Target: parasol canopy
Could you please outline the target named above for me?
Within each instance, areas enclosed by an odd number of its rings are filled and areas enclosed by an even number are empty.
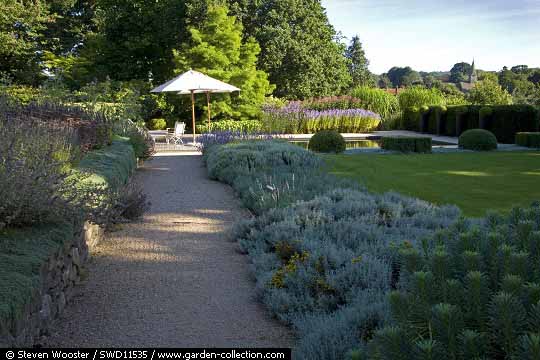
[[[208,123],[210,128],[210,93],[228,93],[236,91],[240,91],[240,89],[234,86],[213,78],[200,72],[194,70],[190,70],[182,74],[151,90],[152,93],[169,92],[175,92],[182,95],[191,94],[192,106],[193,143],[195,143],[195,99],[194,95],[198,93],[207,93]]]

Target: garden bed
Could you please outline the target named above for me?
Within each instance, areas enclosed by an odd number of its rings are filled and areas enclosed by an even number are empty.
[[[494,351],[505,354],[533,355],[540,344],[534,331],[540,310],[537,261],[529,265],[524,261],[528,256],[509,245],[517,242],[540,262],[539,208],[515,209],[506,217],[492,214],[481,220],[467,219],[453,206],[437,206],[427,202],[393,193],[375,194],[361,189],[356,181],[350,182],[329,175],[316,155],[285,142],[256,141],[207,146],[204,153],[210,177],[230,184],[238,193],[244,204],[256,214],[256,218],[238,223],[232,234],[251,258],[263,301],[278,318],[292,325],[297,331],[299,339],[294,352],[295,359],[373,358],[394,359],[414,353],[436,351],[446,349],[455,356],[457,342],[464,349],[470,339],[475,354],[489,355]],[[481,315],[489,310],[492,321],[506,322],[505,303],[476,302],[477,308],[461,305],[466,301],[475,299],[467,284],[460,284],[481,275],[469,273],[478,269],[479,258],[498,268],[488,276],[496,281],[492,287],[494,291],[514,289],[519,292],[494,296],[493,301],[508,300],[520,310],[519,316],[529,312],[531,321],[510,324],[516,330],[504,340],[495,322],[485,323]],[[398,163],[388,164],[388,178],[401,183],[405,180],[395,170],[409,167],[412,160],[428,157],[436,163],[441,163],[442,155],[384,156]],[[457,191],[470,189],[455,180],[459,176],[482,179],[486,176],[497,177],[499,159],[492,159],[495,173],[449,171],[450,182]],[[480,153],[483,157],[523,155],[514,172],[531,170],[529,161],[538,153]],[[367,160],[378,157],[327,156],[330,161],[356,159],[361,163],[349,165],[361,173]],[[427,170],[425,166],[415,170],[414,186],[418,191],[427,192],[420,180]],[[437,343],[416,342],[426,331],[433,331]],[[498,191],[479,181],[477,189],[485,189],[488,196]],[[502,257],[503,251],[516,266],[505,267]],[[433,267],[433,273],[420,272],[423,263]],[[502,230],[495,243],[491,240],[494,229]],[[470,165],[471,159],[460,158],[457,163],[464,166]],[[458,252],[459,256],[442,259],[445,252]],[[380,167],[374,164],[375,179],[381,179]],[[529,197],[531,185],[520,184]],[[484,334],[477,324],[485,324],[489,332]],[[441,259],[447,261],[448,267],[436,266]],[[512,197],[514,188],[501,190]],[[472,320],[462,324],[460,314]],[[443,281],[434,282],[429,279],[442,276]],[[503,175],[499,184],[509,184]],[[449,333],[455,326],[461,333]],[[515,158],[505,160],[516,166]],[[433,293],[421,291],[426,285]],[[440,188],[439,193],[449,193],[448,189]],[[458,317],[448,318],[448,310]],[[411,314],[409,308],[421,309]],[[532,172],[529,179],[537,183]],[[446,242],[457,245],[446,248]],[[455,274],[448,269],[460,269]]]
[[[59,221],[73,221],[54,224],[35,225],[31,227],[3,229],[0,233],[0,347],[29,347],[40,343],[42,337],[47,335],[51,322],[60,315],[73,294],[73,288],[80,280],[84,273],[83,267],[88,255],[88,247],[96,246],[103,235],[103,231],[99,226],[76,219],[59,219]],[[126,184],[136,167],[134,152],[127,139],[117,139],[109,146],[89,153],[80,161],[78,169],[94,175],[83,179],[90,185],[105,186],[115,191]]]

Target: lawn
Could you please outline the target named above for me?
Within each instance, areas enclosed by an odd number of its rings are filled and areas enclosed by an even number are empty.
[[[370,191],[381,192],[392,190],[426,200],[438,204],[456,204],[467,216],[482,216],[489,209],[506,212],[514,205],[528,206],[535,200],[540,200],[540,152],[493,152],[489,153],[463,153],[408,155],[376,155],[370,154],[348,155],[329,155],[325,156],[333,174],[356,179],[365,185]]]

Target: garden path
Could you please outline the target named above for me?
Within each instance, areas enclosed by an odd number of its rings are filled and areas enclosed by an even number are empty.
[[[270,316],[262,304],[257,301],[254,281],[250,274],[248,258],[239,253],[237,244],[228,239],[227,231],[234,221],[247,215],[229,187],[208,179],[200,155],[178,153],[170,156],[158,156],[147,162],[136,174],[137,180],[141,182],[152,203],[151,209],[140,221],[124,225],[121,230],[111,233],[96,249],[88,266],[88,277],[79,288],[78,293],[51,331],[47,346],[80,347],[232,347],[291,347],[293,338],[289,330]]]

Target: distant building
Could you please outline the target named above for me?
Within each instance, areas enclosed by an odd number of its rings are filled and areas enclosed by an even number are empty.
[[[474,59],[473,59],[471,67],[471,72],[470,70],[468,82],[460,82],[459,86],[462,91],[464,92],[468,92],[473,88],[475,87],[477,82],[478,82],[478,77],[477,72],[475,67],[475,63]]]

